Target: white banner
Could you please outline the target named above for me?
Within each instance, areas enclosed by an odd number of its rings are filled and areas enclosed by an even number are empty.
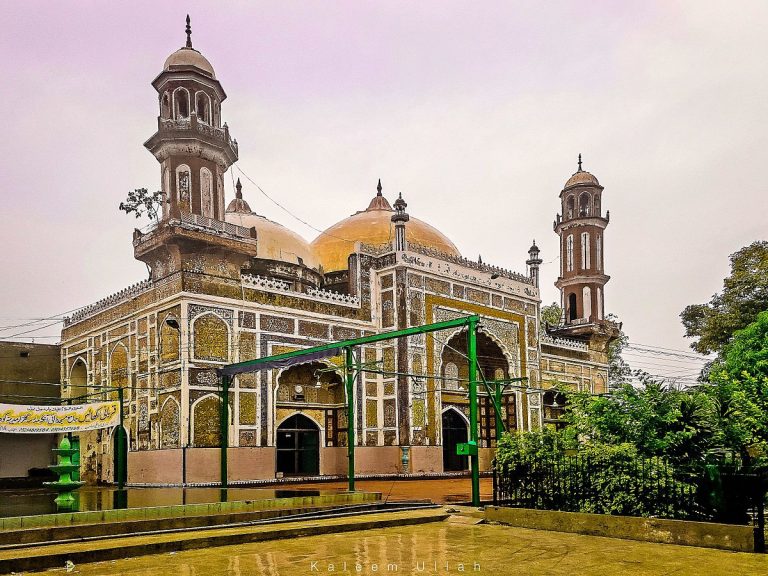
[[[119,422],[119,402],[115,401],[66,406],[46,406],[32,405],[0,404],[0,433],[59,433],[84,431],[117,426]]]

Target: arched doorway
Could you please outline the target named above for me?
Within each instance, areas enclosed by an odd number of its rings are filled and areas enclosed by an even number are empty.
[[[307,476],[319,474],[319,428],[312,420],[301,414],[295,414],[284,421],[277,429],[276,447],[277,455],[276,471],[285,475],[294,475]]]
[[[460,456],[456,454],[456,446],[460,443],[466,443],[468,440],[468,431],[466,422],[455,409],[447,409],[442,416],[443,454],[443,467],[444,471],[460,471],[468,469],[468,456]]]

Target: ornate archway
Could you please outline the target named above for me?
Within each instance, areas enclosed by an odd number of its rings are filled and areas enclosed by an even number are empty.
[[[297,413],[283,421],[278,427],[276,433],[276,471],[285,475],[312,476],[319,474],[319,453],[320,431],[316,423],[304,415]]]

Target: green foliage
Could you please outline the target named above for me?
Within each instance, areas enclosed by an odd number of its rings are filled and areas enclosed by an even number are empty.
[[[756,241],[731,255],[731,275],[725,279],[722,293],[714,295],[708,304],[688,305],[680,315],[688,337],[699,338],[690,345],[696,351],[705,354],[721,351],[737,330],[744,328],[756,320],[759,313],[768,310],[768,241]]]
[[[695,511],[694,497],[695,486],[687,481],[687,476],[660,458],[645,458],[630,442],[611,445],[591,441],[581,444],[575,456],[575,438],[567,430],[558,432],[546,429],[540,432],[505,434],[499,443],[497,454],[497,468],[514,493],[520,496],[519,504],[531,507],[603,514],[684,518],[692,516]]]
[[[119,210],[123,211],[127,214],[133,213],[137,219],[145,214],[151,219],[157,222],[162,209],[162,201],[163,195],[161,191],[157,191],[153,193],[149,193],[146,188],[141,188],[129,192],[125,201],[119,204]]]
[[[714,445],[714,432],[717,420],[714,400],[709,395],[697,390],[685,391],[670,390],[657,382],[646,379],[639,388],[624,384],[610,396],[595,396],[582,392],[566,392],[568,400],[565,418],[577,436],[596,444],[614,445],[629,444],[636,447],[638,453],[646,457],[657,456],[669,457],[673,462],[690,463],[703,462],[704,453]]]
[[[622,354],[629,341],[628,336],[620,329],[619,336],[616,340],[609,343],[608,350],[608,374],[609,388],[614,389],[628,382],[632,374],[632,370],[628,363],[623,358]],[[618,324],[619,320],[618,316],[610,312],[606,317],[607,320],[614,322]]]
[[[555,301],[551,304],[546,306],[542,306],[540,312],[540,319],[543,332],[545,329],[545,325],[556,326],[560,324],[562,316],[562,309]]]

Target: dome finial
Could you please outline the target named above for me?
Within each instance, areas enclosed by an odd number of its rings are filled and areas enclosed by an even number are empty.
[[[242,190],[241,192],[242,187],[241,182],[239,177],[238,177],[236,185],[236,198],[241,199],[242,199]]]
[[[190,18],[189,14],[187,14],[186,19],[186,36],[187,34],[186,47],[188,48],[192,48],[191,35],[191,29]]]
[[[581,172],[582,170],[582,157],[581,153],[579,153],[578,158],[578,171]]]
[[[380,178],[378,179],[377,190],[377,196],[382,196],[382,187]]]

